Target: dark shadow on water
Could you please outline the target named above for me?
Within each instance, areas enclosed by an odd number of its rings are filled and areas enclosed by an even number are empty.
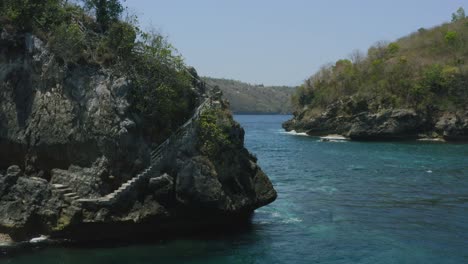
[[[248,218],[238,222],[233,219],[222,224],[206,226],[190,229],[183,228],[179,231],[171,229],[166,232],[150,232],[142,233],[140,229],[137,233],[142,235],[128,236],[119,238],[103,240],[87,241],[55,240],[39,244],[23,243],[17,243],[16,245],[8,247],[0,247],[0,261],[4,259],[12,259],[19,256],[29,256],[40,253],[46,250],[85,250],[113,249],[131,247],[162,246],[176,241],[211,242],[220,242],[241,240],[244,237],[251,235],[257,229],[252,221],[253,215]],[[120,232],[120,229],[114,232]]]

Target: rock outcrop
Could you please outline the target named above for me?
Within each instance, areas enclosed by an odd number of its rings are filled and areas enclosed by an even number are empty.
[[[298,132],[305,132],[310,135],[317,136],[322,136],[330,134],[339,134],[354,140],[384,140],[430,138],[442,138],[446,140],[468,140],[468,112],[458,111],[460,112],[422,111],[418,111],[414,109],[397,109],[371,105],[371,103],[350,97],[344,99],[329,106],[321,114],[308,114],[313,111],[305,109],[300,112],[295,112],[293,119],[289,120],[283,124],[283,128],[289,131],[294,130]]]
[[[442,114],[435,124],[435,131],[446,139],[449,140],[468,140],[468,110],[464,113],[446,113]]]
[[[184,136],[173,141],[157,168],[125,197],[117,202],[105,204],[77,202],[77,197],[93,200],[112,192],[149,166],[151,159],[151,151],[157,144],[141,134],[145,125],[132,109],[128,94],[133,85],[125,77],[101,66],[91,65],[64,65],[57,61],[44,42],[30,34],[12,35],[3,30],[0,40],[0,233],[6,233],[14,239],[26,239],[41,234],[82,240],[103,239],[111,237],[124,238],[131,235],[164,231],[170,233],[175,230],[192,230],[202,226],[209,227],[213,222],[231,224],[229,220],[248,217],[254,210],[275,200],[277,194],[268,178],[256,164],[256,159],[243,147],[243,130],[232,118],[225,103],[218,101],[211,104],[218,113],[218,122],[232,139],[232,146],[215,159],[199,151],[197,124],[185,129]]]

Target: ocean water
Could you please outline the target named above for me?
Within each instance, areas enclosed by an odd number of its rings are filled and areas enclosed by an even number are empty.
[[[246,129],[246,146],[258,157],[259,163],[272,180],[279,194],[277,201],[256,211],[250,228],[236,234],[173,239],[148,244],[90,249],[76,248],[54,248],[36,251],[9,259],[0,260],[6,263],[212,263],[422,263],[468,263],[468,145],[458,144],[403,142],[319,142],[317,138],[283,132],[280,124],[290,116],[240,116],[234,116]]]

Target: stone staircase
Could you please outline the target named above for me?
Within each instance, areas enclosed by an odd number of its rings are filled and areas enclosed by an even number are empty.
[[[84,198],[80,199],[74,192],[64,185],[58,186],[63,190],[67,190],[64,194],[64,198],[69,199],[73,202],[76,202],[81,204],[96,205],[106,205],[113,204],[126,194],[130,193],[138,185],[153,176],[158,171],[161,160],[163,159],[164,153],[168,148],[169,144],[173,141],[188,134],[189,132],[188,128],[198,119],[201,113],[209,106],[211,99],[207,98],[196,110],[192,117],[176,130],[170,137],[157,147],[151,151],[151,158],[150,165],[144,170],[131,179],[124,183],[117,189],[111,193],[99,198],[90,198],[92,199]]]
[[[53,190],[55,192],[62,196],[64,199],[66,201],[71,204],[75,202],[79,199],[79,197],[68,185],[62,184],[52,184]]]

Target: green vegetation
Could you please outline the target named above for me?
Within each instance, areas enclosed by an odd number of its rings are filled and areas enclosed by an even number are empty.
[[[229,126],[224,127],[220,124],[217,123],[218,118],[217,117],[220,113],[214,110],[208,110],[203,113],[200,117],[198,122],[199,144],[198,148],[200,149],[201,153],[211,158],[217,158],[221,151],[227,148],[231,145],[228,132],[230,128]]]
[[[187,72],[182,58],[161,34],[143,32],[136,25],[136,18],[132,18],[125,22],[119,19],[125,9],[118,0],[81,0],[82,5],[72,4],[65,0],[1,0],[0,5],[0,31],[4,30],[10,34],[32,33],[42,39],[54,54],[56,61],[66,69],[71,69],[76,66],[85,65],[98,68],[110,68],[115,75],[125,77],[131,81],[133,88],[130,95],[134,110],[144,119],[146,135],[156,140],[160,140],[177,127],[189,116],[196,103],[195,94],[192,88],[194,82]]]
[[[461,6],[456,12],[452,14],[452,22],[455,22],[466,18],[464,9]]]
[[[106,31],[109,27],[109,26],[118,21],[119,17],[124,9],[120,2],[117,0],[85,0],[85,7],[91,10],[95,10],[95,14],[96,20],[100,26],[102,31]]]
[[[71,223],[71,219],[72,220],[70,216],[64,213],[62,213],[57,221],[57,222],[56,226],[52,228],[54,232],[55,231],[61,231],[68,227]]]
[[[466,108],[468,100],[468,67],[466,59],[468,55],[468,20],[465,16],[465,11],[461,7],[453,16],[453,22],[430,29],[420,29],[415,33],[391,43],[379,42],[368,50],[367,55],[355,52],[351,55],[350,60],[340,60],[333,64],[324,67],[300,86],[292,97],[292,103],[297,110],[307,107],[311,111],[318,113],[334,102],[346,96],[351,96],[371,102],[369,106],[371,111],[383,108],[404,107],[427,111],[439,110],[446,111]]]
[[[208,84],[212,86],[218,86],[221,90],[225,98],[229,100],[231,109],[234,113],[258,113],[267,114],[290,113],[292,112],[291,103],[289,99],[294,91],[294,87],[280,86],[273,86],[253,85],[233,80],[204,77],[203,80]]]

